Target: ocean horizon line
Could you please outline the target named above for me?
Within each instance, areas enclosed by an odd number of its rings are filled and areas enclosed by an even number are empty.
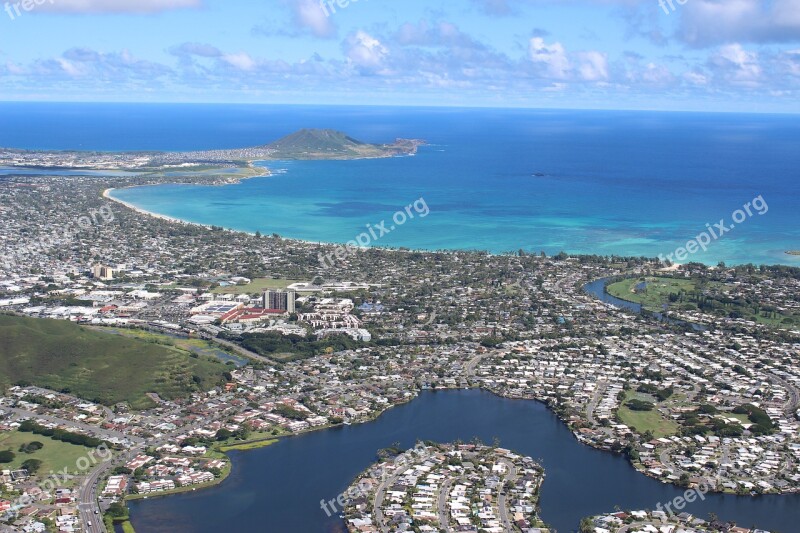
[[[428,109],[459,110],[500,110],[545,111],[642,113],[665,114],[721,115],[766,116],[800,116],[800,110],[781,111],[763,110],[681,108],[668,109],[653,107],[608,107],[556,106],[484,105],[448,104],[447,103],[433,104],[394,103],[390,104],[360,104],[342,103],[324,104],[305,102],[266,102],[198,101],[194,102],[180,101],[137,101],[115,100],[102,101],[90,100],[23,100],[0,100],[0,105],[14,105],[25,104],[49,106],[54,105],[86,105],[109,106],[119,105],[142,106],[167,106],[200,107],[205,106],[228,107],[272,107],[328,109],[332,108],[369,109],[415,109],[424,110]]]

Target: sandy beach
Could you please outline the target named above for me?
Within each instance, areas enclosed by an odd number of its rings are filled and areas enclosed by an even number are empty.
[[[118,203],[141,214],[153,217],[167,221],[198,226],[212,229],[212,225],[190,222],[169,216],[151,212],[140,208],[130,203],[114,197],[112,193],[119,188],[108,188],[103,191],[102,197],[108,200]],[[251,176],[237,177],[237,179],[229,182],[217,184],[218,186],[233,185],[245,180],[256,178],[270,177],[274,175],[268,168],[257,167],[263,169],[262,173]],[[143,185],[131,185],[127,187],[123,187],[118,189],[132,188],[153,185],[153,184]],[[249,168],[255,168],[252,161],[249,164]]]
[[[212,227],[209,225],[189,222],[172,217],[148,211],[140,208],[132,204],[119,199],[112,196],[112,192],[117,188],[108,188],[103,191],[102,196],[104,198],[122,205],[138,213],[160,219],[167,221],[183,224],[189,224],[208,228]]]

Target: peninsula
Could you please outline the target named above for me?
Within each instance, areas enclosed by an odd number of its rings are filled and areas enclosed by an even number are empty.
[[[169,171],[174,178],[176,170],[183,177],[187,174],[202,176],[214,175],[224,169],[252,169],[253,161],[288,160],[311,160],[328,159],[343,160],[379,158],[414,155],[424,141],[417,139],[398,139],[388,144],[371,144],[357,140],[340,131],[328,129],[303,129],[268,144],[246,148],[192,151],[188,152],[155,152],[40,151],[0,148],[0,166],[26,169],[117,171],[151,175]]]

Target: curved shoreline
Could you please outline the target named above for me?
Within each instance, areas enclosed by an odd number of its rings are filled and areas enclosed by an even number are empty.
[[[211,226],[207,225],[190,222],[148,211],[138,207],[130,203],[117,198],[112,195],[113,191],[129,188],[141,187],[141,185],[134,185],[120,188],[108,188],[103,191],[102,196],[105,199],[115,202],[140,214],[171,222],[194,225],[204,227],[210,229]]]
[[[387,406],[382,410],[363,420],[357,421],[352,425],[362,425],[374,422],[394,408],[408,404],[419,399],[421,391],[428,390],[433,393],[439,392],[462,391],[478,391],[488,393],[503,400],[534,402],[540,404],[566,428],[577,442],[592,449],[619,457],[623,457],[630,468],[643,476],[666,485],[679,489],[683,488],[678,483],[654,476],[647,472],[644,466],[635,464],[623,451],[616,451],[608,447],[604,447],[592,441],[582,438],[558,412],[544,400],[535,397],[515,396],[506,395],[483,386],[470,386],[466,387],[450,387],[431,389],[420,389],[408,400]],[[228,453],[232,451],[244,453],[259,449],[267,448],[280,441],[292,439],[313,433],[346,427],[345,423],[339,423],[309,429],[292,434],[269,437],[252,441],[248,444],[263,444],[259,446],[247,449],[218,451],[225,455],[230,465],[225,475],[209,483],[191,487],[187,490],[176,489],[129,498],[125,500],[140,500],[158,497],[166,497],[189,492],[219,487],[229,476],[232,471],[233,459]],[[768,495],[778,497],[796,495],[798,491],[779,492],[763,494],[747,494],[741,495],[728,491],[712,489],[707,493],[752,498]]]
[[[214,229],[213,225],[189,221],[149,211],[113,196],[113,191],[117,190],[170,185],[182,185],[195,186],[199,184],[183,183],[163,183],[157,184],[130,185],[123,187],[111,187],[104,189],[101,195],[103,199],[114,202],[143,215],[178,224],[200,227],[207,229]],[[445,254],[464,253],[485,253],[491,256],[502,255],[483,250],[470,250],[456,249],[450,250],[405,248],[400,248],[384,246],[371,246],[363,250],[381,250],[395,252],[418,253],[441,253]],[[335,242],[315,241],[278,235],[283,242],[317,245],[325,245],[334,247],[345,246],[346,242]],[[255,235],[255,233],[233,228],[222,227],[226,231],[251,235]],[[273,176],[273,173],[262,176],[254,176],[247,179]],[[237,183],[222,183],[215,186],[235,185]]]
[[[353,426],[374,422],[386,414],[395,407],[399,407],[420,399],[422,392],[441,393],[477,392],[490,394],[494,397],[504,400],[515,401],[520,400],[541,405],[548,414],[558,419],[566,428],[577,442],[581,444],[589,444],[589,448],[601,452],[611,452],[610,456],[620,458],[625,457],[627,465],[640,474],[644,473],[632,463],[624,454],[592,445],[580,439],[564,420],[545,402],[534,398],[515,397],[507,396],[480,386],[473,386],[469,387],[455,387],[435,389],[423,389],[417,390],[415,395],[406,401],[390,405],[373,417],[354,423]],[[758,501],[757,496],[780,499],[797,497],[797,493],[772,493],[761,495],[750,494],[744,495],[738,495],[734,493],[713,490],[708,492],[718,497],[731,498],[745,498],[749,501]],[[309,436],[310,434],[332,429],[343,429],[343,424],[337,424],[311,429],[295,434],[277,437],[278,440],[290,439],[294,437]],[[654,481],[661,481],[660,485],[668,486],[680,491],[686,490],[674,483],[670,483],[646,474],[644,476]],[[360,469],[351,479],[347,480],[347,487],[365,471]],[[215,487],[222,490],[224,485],[219,484]],[[203,488],[211,488],[211,486],[198,487],[198,492]],[[653,505],[659,501],[654,499]],[[634,509],[638,507],[630,507],[627,509]],[[173,494],[164,494],[165,497]]]
[[[166,221],[206,228],[221,228],[227,231],[254,235],[255,232],[220,225],[195,222],[153,212],[113,196],[113,191],[117,190],[172,185],[199,186],[222,186],[236,185],[247,179],[278,176],[285,173],[274,174],[267,167],[258,167],[267,170],[266,174],[253,176],[241,177],[234,180],[218,183],[184,183],[177,181],[158,183],[148,183],[129,185],[122,187],[109,187],[102,192],[102,198],[112,201],[129,208],[139,213],[157,218]],[[516,252],[517,248],[494,252],[480,248],[424,248],[409,246],[386,246],[372,245],[364,249],[373,250],[403,251],[413,253],[482,253],[492,256],[500,256],[512,252]],[[279,235],[280,239],[287,242],[293,242],[305,244],[340,246],[346,245],[346,241],[323,241],[304,238]],[[756,265],[773,266],[794,266],[791,260],[799,257],[786,252],[782,256],[789,258],[789,262],[781,262],[776,258],[761,262]],[[597,251],[584,251],[582,252],[565,252],[571,256],[598,255]],[[676,263],[659,269],[665,272],[674,272],[683,265]],[[658,257],[639,254],[634,254],[629,257],[644,257],[652,261],[657,261]],[[704,265],[711,267],[715,265],[716,261],[709,261]],[[271,234],[270,230],[266,229],[261,232],[266,235]],[[249,163],[259,162],[268,163],[268,160],[256,160]],[[734,262],[730,265],[740,265],[745,263]],[[624,257],[628,257],[622,254],[615,254]],[[531,250],[531,254],[537,253]],[[556,255],[554,251],[551,256]]]
[[[567,422],[545,402],[534,397],[516,397],[506,396],[490,389],[480,386],[478,387],[433,389],[437,390],[468,390],[477,389],[492,393],[499,397],[514,400],[526,400],[540,402],[570,430],[576,440],[597,450],[609,452],[615,455],[621,454],[607,448],[602,447],[592,442],[582,439],[575,433]],[[210,225],[186,221],[144,210],[128,202],[115,198],[112,194],[115,188],[108,188],[103,191],[103,198],[116,202],[140,214],[154,217],[166,221],[202,227],[210,229]],[[676,484],[650,475],[642,468],[637,467],[630,459],[626,457],[627,461],[632,468],[645,476],[659,481],[666,485],[679,486]],[[293,435],[287,435],[278,438],[289,438],[293,436],[344,426],[339,424],[316,428]],[[369,423],[381,416],[384,412],[396,406],[394,403],[367,420],[357,422],[357,424]],[[281,239],[290,242],[297,242],[309,244],[319,244],[315,242],[298,239],[281,237]],[[408,403],[418,398],[420,390],[415,395],[407,401],[397,405]],[[711,492],[723,494],[730,494],[723,491],[715,490]],[[232,232],[247,233],[240,230],[227,229]],[[776,495],[797,493],[795,492],[783,492]],[[619,299],[628,303],[637,304],[620,298]],[[134,185],[125,188],[139,187],[141,185]],[[329,245],[336,246],[335,242]],[[616,297],[607,292],[609,296]],[[412,252],[416,250],[408,250]]]
[[[546,402],[535,397],[515,396],[509,396],[482,386],[470,386],[466,387],[452,387],[433,389],[433,391],[462,390],[479,390],[487,392],[504,399],[535,401],[545,406],[549,412],[561,421],[577,441],[599,451],[609,452],[616,456],[624,454],[582,438],[558,412]],[[113,196],[114,188],[108,188],[103,191],[102,198],[115,202],[140,214],[154,217],[161,220],[211,229],[211,225],[187,221],[151,212]],[[630,458],[626,456],[626,461],[632,469],[647,477],[661,482],[662,484],[680,488],[677,483],[649,474],[643,466],[635,464]],[[406,401],[396,404],[392,404],[369,418],[354,423],[359,425],[373,422],[394,407],[409,403],[419,398],[422,388]],[[279,440],[285,439],[310,433],[344,426],[344,424],[336,424],[315,428],[290,435],[280,436]],[[192,488],[200,490],[220,485],[227,477],[227,475],[215,482]],[[298,239],[281,237],[283,241],[311,244],[318,244],[317,242]],[[177,491],[158,494],[158,492],[147,497],[164,497],[187,491]],[[715,489],[709,492],[730,495],[735,493]],[[795,491],[789,492],[771,493],[776,496],[796,494]],[[632,304],[641,305],[615,296],[608,293],[609,295]],[[154,185],[132,185],[123,188],[130,188]],[[235,229],[226,230],[237,233],[248,233]],[[451,253],[466,252],[463,250],[452,250]],[[415,251],[432,252],[428,250],[417,250]],[[758,494],[748,494],[753,498]],[[337,243],[328,243],[333,247]],[[223,452],[228,458],[232,462],[227,453]]]

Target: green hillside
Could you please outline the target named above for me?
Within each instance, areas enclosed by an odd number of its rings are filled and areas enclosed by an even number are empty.
[[[64,390],[83,398],[110,405],[126,400],[135,408],[143,408],[153,404],[145,393],[155,393],[165,399],[179,398],[199,390],[207,390],[225,382],[223,374],[228,368],[222,363],[208,358],[194,358],[182,350],[151,342],[89,330],[69,322],[0,315],[0,385],[31,384],[57,390]]]
[[[265,147],[276,151],[272,157],[278,159],[347,159],[387,157],[401,153],[409,153],[416,149],[415,145],[408,145],[408,141],[399,141],[392,145],[377,145],[361,142],[339,131],[327,129],[302,129],[268,145]]]

